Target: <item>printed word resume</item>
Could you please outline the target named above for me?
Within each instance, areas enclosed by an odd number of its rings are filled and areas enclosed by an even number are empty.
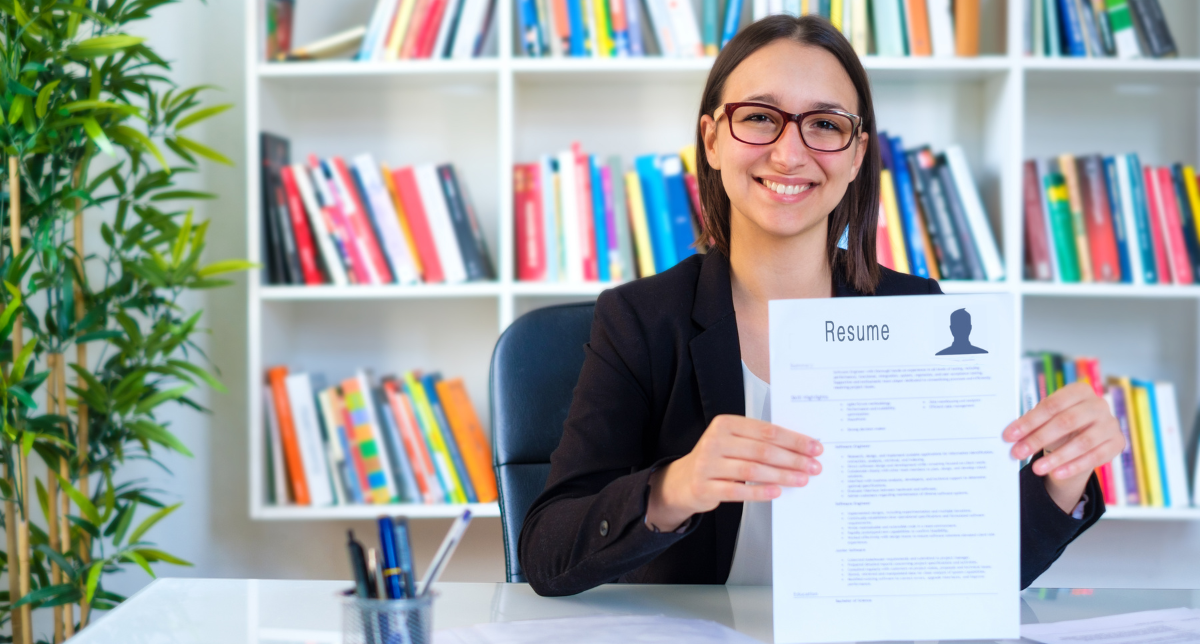
[[[1019,414],[1015,307],[1009,294],[779,300],[768,303],[772,422],[822,441],[822,472],[802,488],[788,488],[772,504],[774,638],[780,643],[898,640],[1011,639],[1019,638],[1019,463],[1011,457],[1000,432]]]

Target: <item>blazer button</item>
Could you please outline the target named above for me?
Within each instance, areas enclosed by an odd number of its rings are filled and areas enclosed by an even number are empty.
[[[605,520],[601,520],[599,527],[599,532],[602,537],[606,537],[609,532],[609,523]]]

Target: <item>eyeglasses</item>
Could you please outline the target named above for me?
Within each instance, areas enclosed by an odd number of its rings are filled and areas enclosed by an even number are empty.
[[[741,102],[737,103],[726,103],[723,107],[724,115],[728,117],[730,133],[735,140],[752,145],[768,145],[778,141],[789,122],[796,122],[802,142],[810,149],[821,152],[836,152],[848,149],[861,124],[861,117],[839,110],[819,110],[796,114],[789,113],[772,106],[758,103]]]

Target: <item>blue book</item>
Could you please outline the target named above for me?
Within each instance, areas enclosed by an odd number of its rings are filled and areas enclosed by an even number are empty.
[[[668,208],[670,212],[672,234],[677,262],[695,254],[695,233],[692,223],[692,215],[690,199],[684,178],[684,170],[681,158],[677,155],[667,155],[662,158],[661,163],[664,181],[667,191]]]
[[[1044,0],[1042,4],[1045,16],[1045,43],[1047,56],[1054,57],[1060,57],[1062,54],[1062,48],[1060,38],[1058,11],[1056,7],[1056,0]]]
[[[611,281],[611,255],[609,247],[608,229],[601,171],[597,155],[590,155],[589,162],[593,210],[595,254],[597,262],[597,279],[601,282]]]
[[[742,12],[743,0],[727,0],[723,31],[720,46],[723,49],[726,44],[736,35],[740,27],[740,20]]]
[[[635,158],[635,168],[641,182],[654,257],[655,271],[661,273],[676,264],[675,247],[671,230],[670,213],[667,198],[666,188],[660,168],[659,156],[651,154]]]
[[[422,499],[411,465],[404,448],[395,417],[381,389],[375,387],[371,392],[374,404],[379,413],[387,455],[391,463],[399,498],[401,502],[421,503]]]
[[[626,18],[629,53],[630,57],[643,57],[645,53],[641,23],[640,4],[639,0],[624,0],[626,3]],[[611,0],[614,1],[623,1],[621,0]]]
[[[1058,4],[1061,23],[1062,39],[1066,46],[1064,51],[1068,56],[1077,57],[1087,57],[1088,53],[1084,36],[1082,23],[1075,0],[1058,0]]]
[[[1164,453],[1163,439],[1160,421],[1158,415],[1154,382],[1135,379],[1131,379],[1131,385],[1143,388],[1146,392],[1153,428],[1154,440],[1158,463],[1158,468],[1160,476],[1163,500],[1163,507],[1172,507],[1167,474],[1167,466]]]
[[[559,280],[559,269],[562,263],[560,255],[559,241],[560,235],[558,217],[558,208],[554,183],[554,177],[557,170],[557,162],[552,155],[543,155],[539,161],[539,169],[542,192],[542,200],[544,220],[543,229],[544,233],[546,261],[546,281],[554,282]]]
[[[1106,186],[1110,208],[1110,213],[1117,247],[1122,283],[1132,283],[1132,269],[1130,257],[1129,239],[1121,212],[1117,167],[1114,157],[1108,156],[1103,158],[1104,167],[1106,178]]]
[[[588,56],[586,23],[582,14],[583,10],[581,0],[566,0],[568,19],[570,30],[568,56]]]
[[[1063,359],[1063,372],[1064,386],[1076,382],[1077,378],[1077,368],[1075,362],[1072,360],[1067,360]]]
[[[925,254],[924,245],[918,220],[919,214],[916,203],[913,183],[904,159],[904,153],[900,137],[885,138],[880,136],[880,141],[890,141],[892,170],[896,193],[904,235],[906,249],[910,260],[912,274],[925,278],[929,277]]]
[[[366,502],[362,493],[359,483],[357,472],[353,459],[353,452],[343,428],[339,425],[336,432],[342,450],[344,454],[344,459],[343,464],[346,469],[346,487],[347,491],[354,503],[361,504]]]
[[[455,438],[437,393],[435,385],[441,378],[438,372],[422,376],[421,380],[437,423],[440,425],[442,437],[451,458],[453,466],[456,470],[465,496],[470,503],[478,503],[478,497],[472,485],[469,473],[463,460]]]
[[[1152,232],[1146,200],[1146,193],[1143,181],[1143,174],[1137,154],[1126,154],[1129,171],[1129,179],[1134,207],[1135,220],[1137,228],[1138,244],[1143,263],[1143,276],[1146,284],[1153,284],[1158,283],[1157,267],[1153,246]]]
[[[544,41],[538,18],[536,0],[519,0],[518,7],[519,32],[522,48],[529,57],[540,57],[544,55],[543,46]]]

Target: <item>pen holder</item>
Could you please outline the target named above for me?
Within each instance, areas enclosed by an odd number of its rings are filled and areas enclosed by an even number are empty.
[[[364,599],[356,597],[345,597],[343,605],[343,644],[432,644],[432,604],[435,594],[409,599]]]

